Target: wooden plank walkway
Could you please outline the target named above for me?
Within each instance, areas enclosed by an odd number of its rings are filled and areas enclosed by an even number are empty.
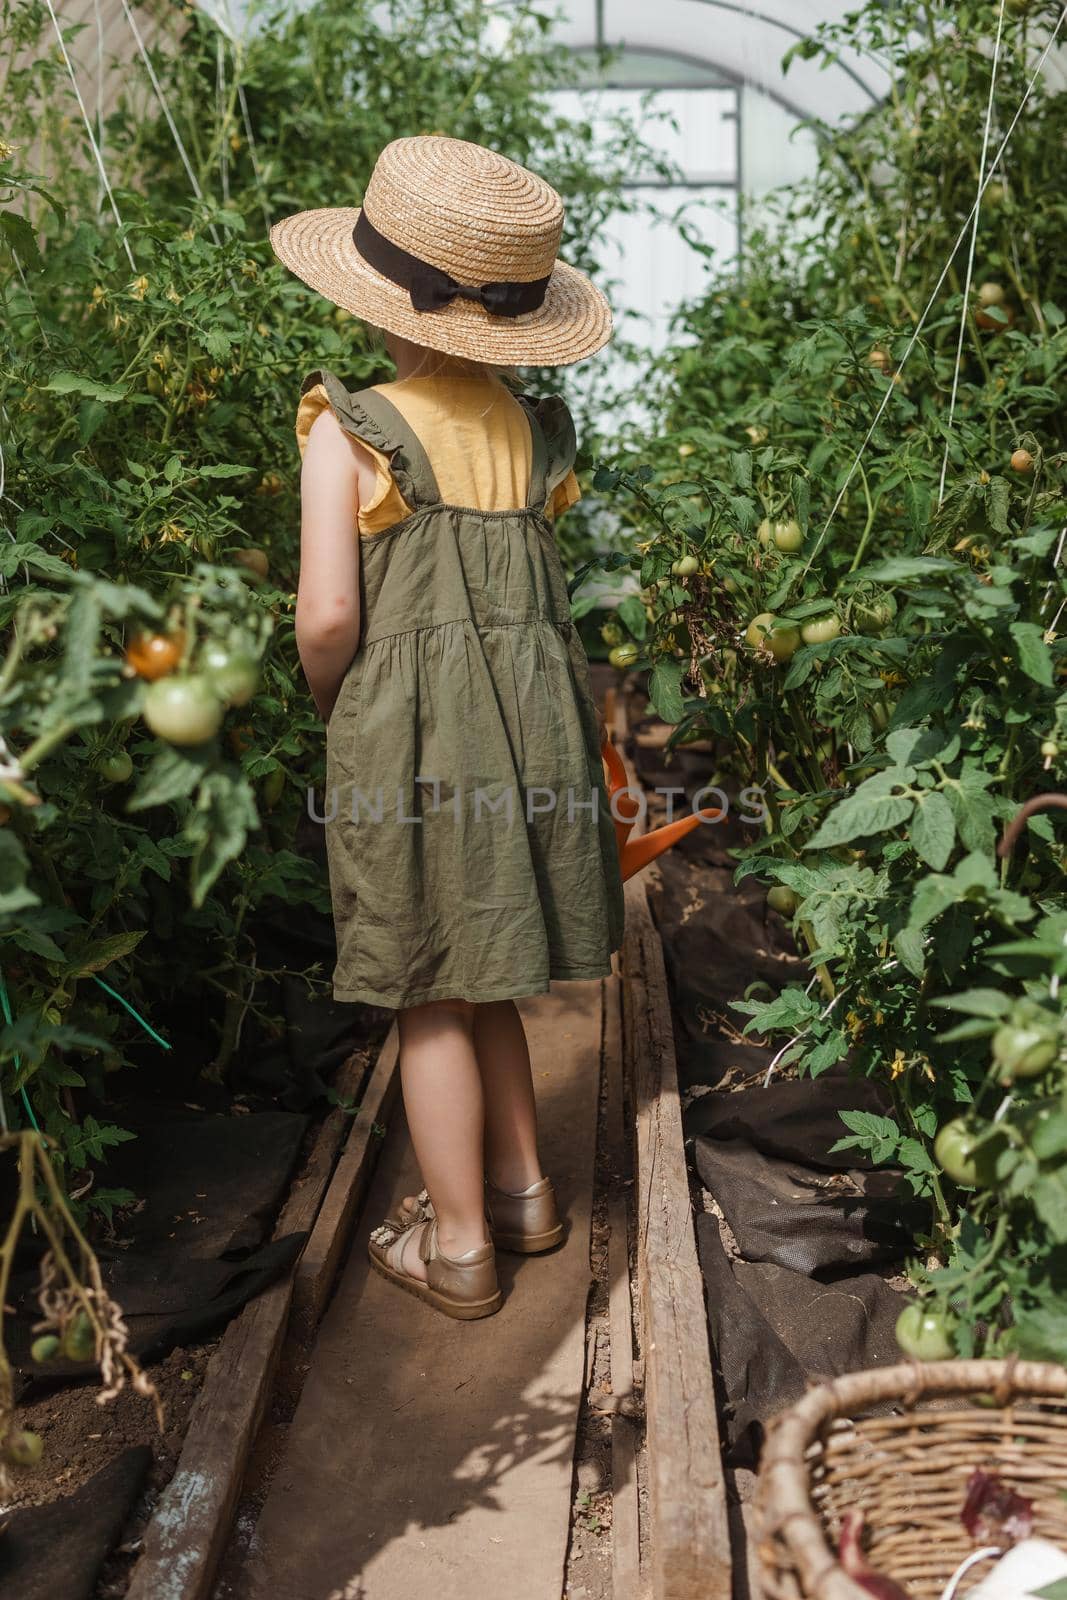
[[[337,1086],[342,1095],[361,1093],[360,1110],[352,1120],[339,1109],[330,1113],[320,1128],[305,1168],[295,1181],[278,1220],[275,1238],[310,1230],[309,1246],[327,1238],[315,1257],[253,1299],[228,1326],[212,1358],[186,1434],[177,1467],[147,1527],[142,1551],[131,1576],[126,1600],[207,1600],[229,1531],[250,1451],[268,1400],[290,1318],[295,1284],[308,1306],[323,1306],[356,1204],[370,1177],[379,1144],[373,1134],[396,1092],[396,1041],[394,1028],[363,1085],[363,1069],[355,1057],[342,1067]],[[329,1226],[316,1222],[321,1208],[329,1214]],[[343,1144],[346,1152],[336,1173],[333,1165]]]
[[[467,1600],[471,1594],[523,1600],[560,1600],[570,1520],[574,1439],[583,1379],[603,986],[595,982],[564,985],[520,1005],[530,1041],[542,1121],[544,1158],[570,1223],[566,1243],[547,1257],[500,1256],[505,1306],[493,1319],[467,1324],[451,1322],[368,1271],[365,1234],[418,1184],[407,1136],[391,1133],[333,1303],[323,1321],[302,1396],[284,1444],[237,1594],[239,1600],[424,1600]]]
[[[702,1277],[697,1256],[683,1133],[671,1011],[662,947],[649,907],[643,873],[626,884],[626,930],[621,962],[623,1011],[623,1067],[633,1106],[638,1288],[644,1364],[648,1483],[648,1579],[653,1600],[730,1600],[733,1590],[732,1560],[724,1473]],[[622,744],[627,732],[625,704],[617,701],[611,708],[631,790],[639,792],[639,780]]]

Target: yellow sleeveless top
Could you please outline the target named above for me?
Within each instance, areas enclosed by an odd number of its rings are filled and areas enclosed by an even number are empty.
[[[426,450],[444,503],[485,511],[508,511],[526,505],[532,462],[532,443],[529,421],[520,403],[499,379],[487,374],[414,377],[374,386],[402,416]],[[361,536],[373,536],[396,525],[411,514],[391,474],[388,456],[363,442],[362,448],[375,460],[376,485],[367,503],[359,508],[358,529]],[[320,383],[301,398],[296,421],[297,443],[303,455],[312,423],[329,404],[325,388]],[[555,490],[545,508],[550,517],[558,516],[581,498],[577,480],[571,470]]]

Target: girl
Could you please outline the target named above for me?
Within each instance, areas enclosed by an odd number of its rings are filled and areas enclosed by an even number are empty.
[[[396,1008],[406,1117],[426,1189],[370,1235],[371,1264],[386,1277],[455,1319],[482,1318],[500,1307],[494,1247],[538,1253],[563,1238],[551,1183],[541,1170],[529,1054],[514,998],[546,991],[550,980],[602,977],[621,938],[622,894],[585,657],[573,626],[550,520],[577,499],[574,428],[560,399],[516,399],[493,368],[569,364],[603,347],[612,332],[607,302],[585,277],[556,259],[564,212],[558,194],[530,172],[479,146],[434,135],[395,140],[379,156],[361,208],[304,212],[276,224],[270,236],[279,259],[329,300],[384,331],[398,379],[352,395],[330,372],[306,380],[296,428],[303,453],[301,562],[295,626],[302,665],[327,730],[327,843],[337,942],[334,996]]]

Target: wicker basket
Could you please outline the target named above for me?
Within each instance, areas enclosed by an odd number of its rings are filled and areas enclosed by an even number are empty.
[[[912,1363],[851,1374],[815,1388],[773,1422],[763,1453],[757,1499],[762,1590],[765,1600],[869,1600],[869,1596],[843,1572],[835,1555],[843,1513],[858,1507],[867,1519],[870,1565],[902,1585],[915,1600],[939,1600],[946,1584],[975,1546],[959,1520],[969,1477],[977,1467],[993,1473],[1034,1501],[1034,1533],[1067,1548],[1067,1369],[1053,1364],[974,1360],[921,1365]],[[964,1597],[991,1568],[986,1563],[964,1576],[957,1593]],[[889,1404],[889,1414],[871,1415],[871,1407]]]

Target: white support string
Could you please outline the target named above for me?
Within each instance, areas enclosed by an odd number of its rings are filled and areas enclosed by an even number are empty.
[[[199,202],[203,202],[203,192],[157,75],[154,69],[128,0],[121,0],[122,9],[133,35],[151,84],[177,149],[195,197]],[[214,224],[209,224],[209,232],[214,244],[219,247],[221,242]]]
[[[217,102],[216,113],[219,130],[220,173],[223,202],[228,205],[230,199],[228,150],[225,111],[225,73],[223,35],[220,28],[216,40],[216,96]]]
[[[938,490],[938,509],[943,504],[953,426],[957,400],[973,274],[981,199],[986,179],[988,150],[994,107],[1004,16],[1005,0],[1000,1],[980,159],[978,195],[973,211],[967,263],[945,440]]]
[[[70,57],[68,53],[52,0],[45,0],[64,63],[80,109],[97,167],[117,225],[121,229],[123,224],[100,151]],[[127,238],[123,237],[122,242],[132,271],[136,272],[136,264]]]
[[[941,291],[957,252],[963,241],[986,188],[1004,153],[1067,16],[1067,4],[1062,9],[1055,26],[1034,70],[1020,103],[980,186],[977,198],[963,225],[909,341],[897,369],[902,371],[916,344]],[[799,575],[803,577],[809,569],[841,504],[893,393],[893,384],[890,380],[881,402],[837,495],[821,531]]]
[[[245,86],[240,80],[240,60],[234,70],[238,73],[237,94],[238,101],[242,102],[242,119],[245,124],[245,137],[248,141],[248,152],[251,156],[251,168],[256,179],[256,192],[259,198],[259,208],[262,212],[262,222],[270,233],[270,212],[267,208],[267,197],[259,164],[259,156],[256,152],[256,141],[251,130],[251,118],[248,114],[248,102],[245,98]]]
[[[104,92],[103,26],[100,8],[100,0],[93,0],[96,31],[96,53],[97,96],[96,111],[97,139],[102,154],[104,147],[104,127],[103,114]],[[98,219],[102,211],[104,198],[103,190],[99,188],[97,196],[97,211]]]

